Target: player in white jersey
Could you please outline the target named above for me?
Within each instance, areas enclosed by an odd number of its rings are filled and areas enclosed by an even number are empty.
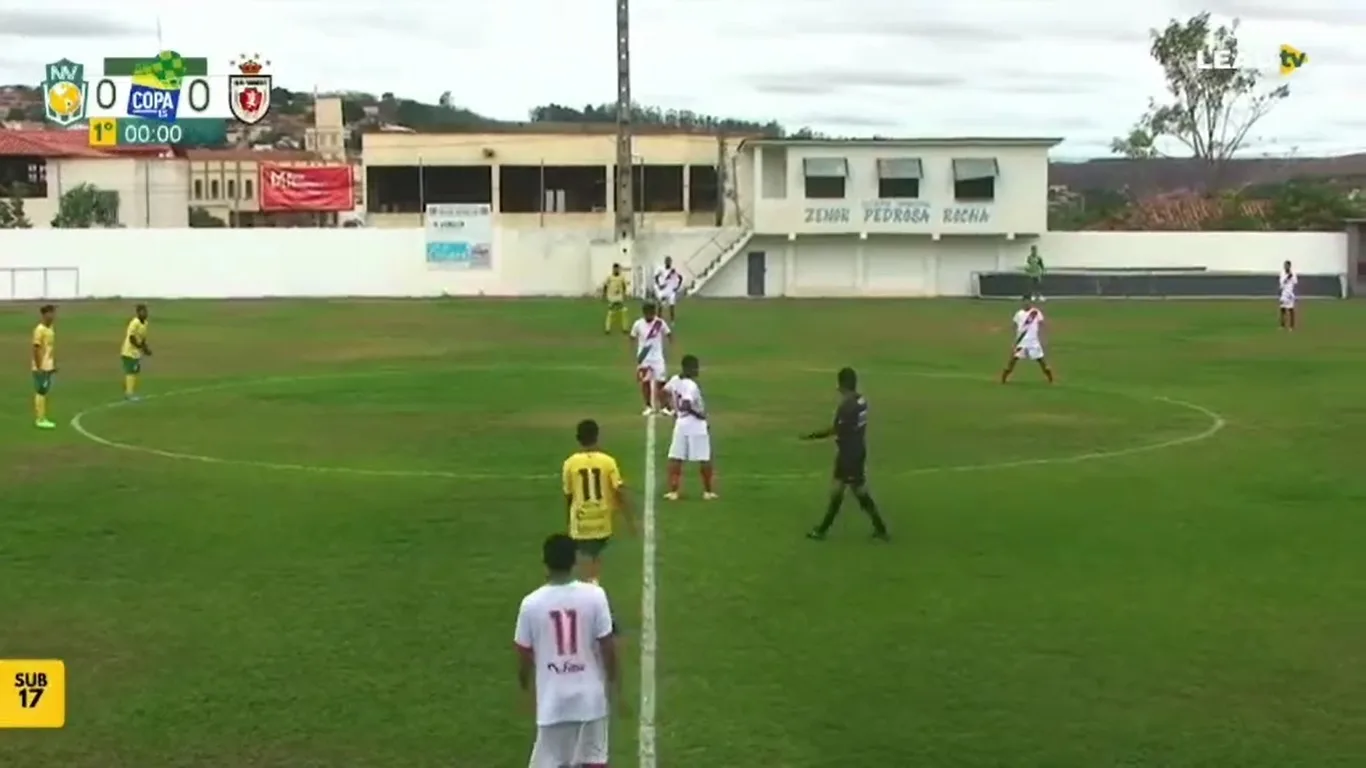
[[[560,533],[547,538],[543,546],[543,560],[548,572],[548,582],[522,599],[514,637],[519,657],[519,685],[529,693],[534,680],[537,734],[528,768],[606,768],[608,764],[608,728],[610,703],[619,693],[619,672],[612,617],[605,591],[595,584],[575,580],[572,575],[578,553],[574,540]]]
[[[1289,331],[1295,330],[1296,324],[1296,295],[1298,278],[1293,270],[1291,261],[1286,260],[1283,265],[1283,271],[1280,277],[1279,286],[1279,324],[1282,329]]]
[[[1024,296],[1020,309],[1013,315],[1014,337],[1011,356],[1001,375],[1001,382],[1006,384],[1020,359],[1028,359],[1037,362],[1049,383],[1053,383],[1054,375],[1046,360],[1043,343],[1044,315],[1029,296]]]
[[[662,386],[667,379],[665,348],[667,342],[671,340],[671,328],[658,314],[656,304],[647,301],[642,308],[642,317],[635,321],[630,331],[630,336],[636,342],[636,373],[645,405],[644,415],[653,415],[662,398]]]
[[[674,268],[671,257],[665,257],[663,266],[658,269],[654,277],[654,291],[657,298],[670,323],[675,322],[675,313],[676,303],[683,286],[683,276]]]
[[[709,430],[708,414],[698,380],[700,376],[700,362],[695,355],[685,355],[681,361],[681,374],[670,379],[665,389],[676,412],[676,417],[668,457],[667,477],[669,490],[665,495],[666,499],[677,500],[680,494],[683,466],[685,462],[699,464],[704,500],[716,499]]]

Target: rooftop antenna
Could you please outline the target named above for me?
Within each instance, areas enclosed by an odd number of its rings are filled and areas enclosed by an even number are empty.
[[[159,15],[156,20],[156,27],[157,45],[158,51],[163,50],[162,25]]]

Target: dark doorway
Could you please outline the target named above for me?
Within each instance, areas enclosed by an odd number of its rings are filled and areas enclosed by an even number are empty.
[[[747,297],[764,297],[766,289],[766,252],[756,251],[748,253],[747,270]]]

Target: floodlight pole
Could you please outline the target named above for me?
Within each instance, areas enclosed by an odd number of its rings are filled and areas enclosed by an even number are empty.
[[[630,246],[635,234],[633,175],[632,128],[632,105],[630,83],[629,0],[615,0],[617,13],[616,18],[617,97],[616,105],[615,224],[614,239],[621,245],[623,260],[630,264],[632,254]]]

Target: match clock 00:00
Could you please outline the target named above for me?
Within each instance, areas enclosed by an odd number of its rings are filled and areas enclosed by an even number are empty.
[[[169,123],[139,118],[92,118],[89,122],[89,146],[94,147],[127,147],[177,145],[208,147],[221,146],[226,143],[226,122],[220,119],[202,118],[188,118]]]

